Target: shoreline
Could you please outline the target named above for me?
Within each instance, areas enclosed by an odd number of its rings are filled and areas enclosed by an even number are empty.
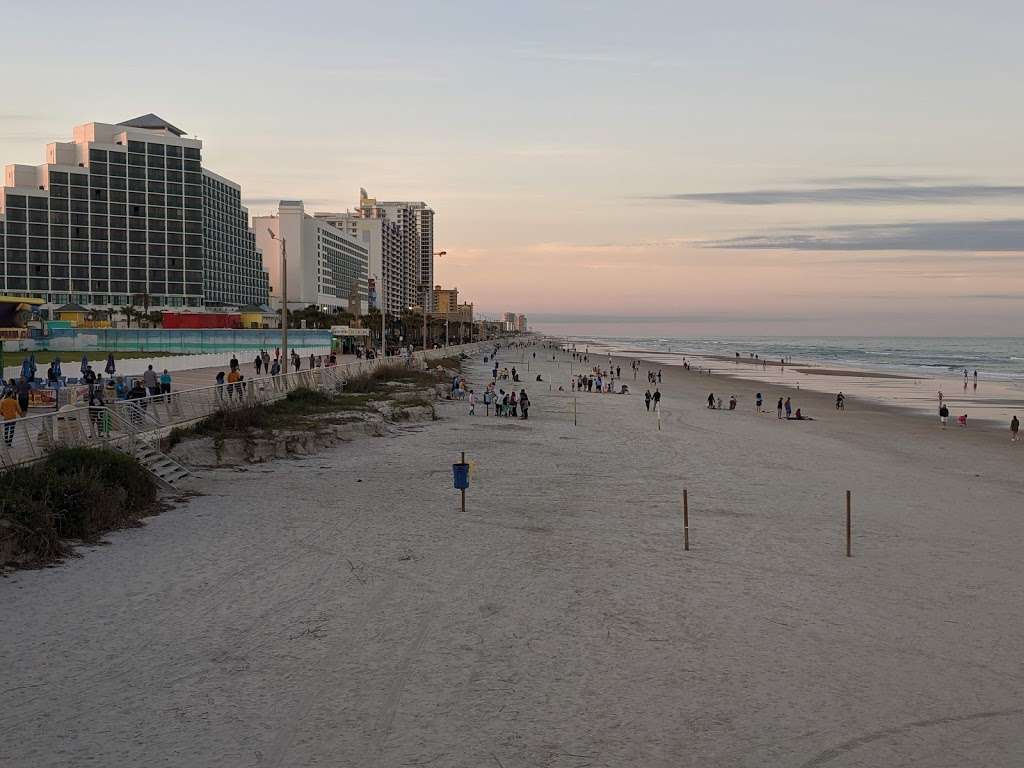
[[[938,419],[938,391],[944,392],[944,400],[951,409],[951,423],[962,412],[967,412],[969,426],[1007,428],[1013,413],[1024,420],[1024,394],[1005,381],[985,379],[968,388],[961,388],[962,379],[925,378],[876,372],[819,368],[803,363],[769,364],[765,376],[750,375],[766,361],[750,361],[744,370],[734,358],[697,355],[679,352],[666,353],[649,351],[634,356],[610,351],[595,341],[589,354],[594,364],[600,364],[609,356],[624,362],[624,374],[631,360],[637,359],[663,369],[684,370],[681,363],[684,357],[692,364],[688,373],[705,376],[711,371],[711,376],[747,384],[766,391],[775,389],[786,390],[791,396],[797,391],[803,397],[813,393],[834,399],[836,391],[843,391],[847,402],[862,402],[872,408],[887,408],[894,412]],[[721,366],[706,366],[709,361]]]

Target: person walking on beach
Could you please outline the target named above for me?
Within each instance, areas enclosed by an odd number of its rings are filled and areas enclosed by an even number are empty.
[[[657,411],[659,407],[661,396],[660,390],[656,388],[654,393],[652,397],[654,405],[654,410]]]
[[[219,371],[215,378],[215,382],[217,387],[217,393],[218,399],[223,400],[224,394],[224,390],[225,374],[223,371]]]
[[[660,384],[662,381],[662,373],[661,369],[659,369],[657,375],[657,382]]]
[[[160,391],[162,395],[168,395],[171,391],[172,378],[167,369],[164,369],[163,372],[159,378],[160,384]]]
[[[755,412],[759,414],[762,412],[762,406],[763,400],[761,392],[757,392],[755,398]]]
[[[470,406],[469,415],[475,415],[475,410],[476,400],[475,391],[472,389],[470,389],[469,394],[469,402]]]
[[[792,406],[790,396],[785,398],[784,406],[786,418],[789,419],[791,415],[792,411]]]
[[[522,414],[522,420],[528,420],[528,411],[531,404],[525,389],[520,390],[519,404]]]
[[[1011,441],[1016,442],[1018,439],[1018,433],[1020,424],[1018,418],[1015,414],[1012,418],[1010,423]]]
[[[263,357],[259,353],[254,359],[255,376],[260,376],[263,362]]]
[[[783,398],[779,397],[777,404],[777,418],[781,420],[783,417]]]
[[[715,405],[715,397],[713,393],[710,393],[707,399],[708,407],[710,409],[714,409]]]
[[[845,406],[845,398],[844,394],[840,391],[836,397],[835,408],[838,410],[844,410]]]
[[[650,406],[652,398],[652,395],[649,388],[645,393],[645,405],[648,412],[650,411]]]
[[[940,421],[943,429],[945,429],[948,422],[949,414],[949,410],[947,405],[944,402],[940,407],[939,411]]]

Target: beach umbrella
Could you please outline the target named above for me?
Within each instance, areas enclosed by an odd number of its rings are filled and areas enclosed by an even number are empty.
[[[87,372],[88,366],[88,359],[86,354],[83,354],[81,362],[80,370],[83,375]]]
[[[114,357],[112,353],[107,355],[108,356],[105,368],[105,372],[110,376],[114,375],[116,370]]]

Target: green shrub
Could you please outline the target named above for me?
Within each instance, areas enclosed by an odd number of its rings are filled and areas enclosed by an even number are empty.
[[[0,487],[0,521],[16,558],[24,564],[39,564],[58,559],[70,552],[64,540],[73,539],[94,542],[106,531],[137,525],[140,519],[157,511],[157,490],[155,480],[134,458],[110,449],[68,448],[57,450],[42,461],[5,472]]]

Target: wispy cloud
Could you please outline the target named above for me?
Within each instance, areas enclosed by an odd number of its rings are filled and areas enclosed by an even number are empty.
[[[702,247],[736,249],[768,249],[822,251],[941,251],[965,252],[978,251],[1007,252],[1024,252],[1024,219],[932,222],[913,222],[879,225],[838,225],[815,230],[807,230],[761,234],[699,243]]]
[[[243,205],[249,206],[276,205],[282,200],[301,200],[306,208],[323,205],[331,201],[323,198],[304,198],[300,196],[295,196],[291,197],[285,196],[273,196],[271,197],[247,197],[242,200]]]
[[[729,192],[677,193],[649,196],[643,199],[688,202],[713,203],[729,205],[758,206],[788,204],[904,204],[971,202],[1024,197],[1024,186],[1011,185],[958,184],[954,185],[889,184],[869,186],[852,185],[795,189],[769,189]]]

